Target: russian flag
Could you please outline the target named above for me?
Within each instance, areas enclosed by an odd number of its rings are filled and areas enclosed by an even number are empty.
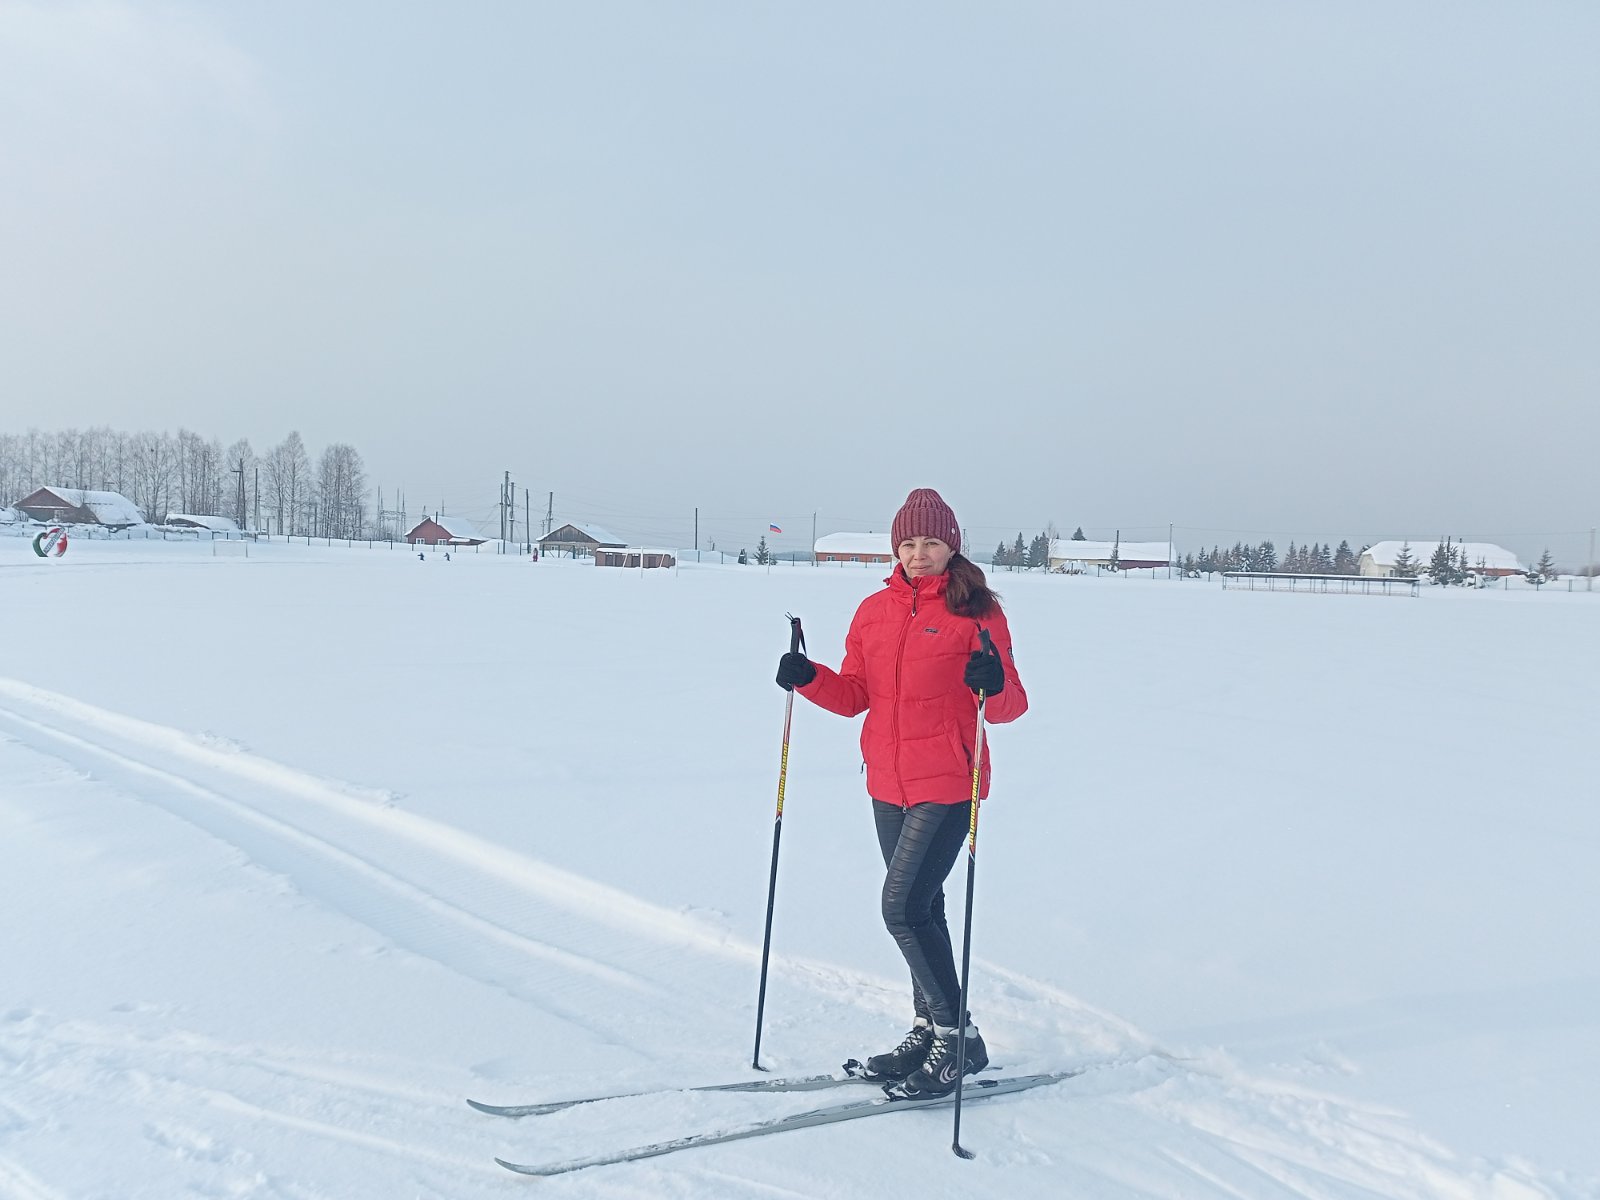
[[[776,524],[769,524],[769,531],[773,533],[782,533],[782,529]]]

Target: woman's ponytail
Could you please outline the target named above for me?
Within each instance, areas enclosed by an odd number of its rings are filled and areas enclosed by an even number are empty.
[[[1000,595],[989,588],[983,570],[958,552],[952,556],[946,569],[948,579],[944,595],[946,607],[956,615],[972,618],[985,618],[999,609]]]

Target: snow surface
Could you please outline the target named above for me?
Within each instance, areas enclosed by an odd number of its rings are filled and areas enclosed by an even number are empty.
[[[463,1105],[747,1079],[784,701],[770,679],[795,612],[817,657],[835,663],[851,611],[883,570],[684,565],[673,571],[597,571],[586,561],[258,543],[249,559],[217,558],[190,542],[79,542],[64,560],[38,560],[24,538],[0,538],[0,904],[0,1196],[25,1200],[163,1197],[657,1197],[1494,1198],[1599,1196],[1600,945],[1594,935],[1600,820],[1592,774],[1600,595],[1431,589],[1421,599],[1225,592],[1201,581],[1000,575],[1034,711],[994,731],[996,780],[979,829],[973,1007],[997,1062],[1017,1073],[1107,1064],[1058,1087],[970,1106],[962,1124],[972,1163],[951,1155],[949,1112],[905,1113],[530,1182],[491,1163],[566,1159],[813,1107],[817,1095],[653,1095],[511,1123]],[[855,746],[858,727],[799,702],[795,706],[763,1061],[777,1073],[817,1073],[898,1040],[908,1014],[902,967],[876,913],[880,869]]]

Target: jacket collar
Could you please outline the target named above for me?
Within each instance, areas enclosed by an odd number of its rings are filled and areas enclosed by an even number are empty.
[[[946,589],[949,577],[947,572],[936,576],[925,576],[913,581],[905,573],[903,567],[897,565],[892,574],[885,582],[898,600],[908,603],[913,599],[925,600],[935,597],[942,597]]]

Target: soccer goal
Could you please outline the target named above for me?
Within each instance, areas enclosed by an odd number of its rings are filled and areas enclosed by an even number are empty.
[[[241,539],[237,540],[222,538],[212,540],[212,552],[214,557],[249,557],[249,541]]]

